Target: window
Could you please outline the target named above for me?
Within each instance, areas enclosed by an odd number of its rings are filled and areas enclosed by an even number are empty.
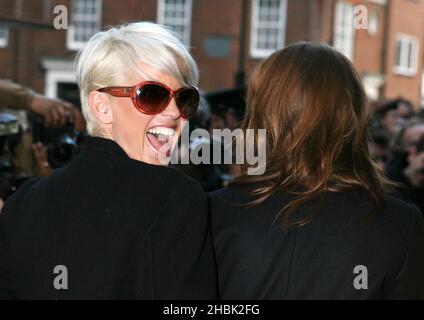
[[[410,76],[414,76],[417,72],[417,67],[419,47],[418,39],[414,36],[403,34],[398,34],[396,41],[396,48],[395,63],[394,72],[398,74]]]
[[[73,50],[77,50],[83,47],[90,37],[100,29],[101,25],[101,10],[102,0],[72,0],[72,13],[71,18],[72,20],[69,26],[67,43],[69,49]]]
[[[274,51],[283,47],[285,40],[286,17],[287,13],[287,0],[253,0],[252,5],[252,19],[250,45],[250,53],[253,58],[263,58],[268,56]]]
[[[352,61],[354,52],[354,40],[355,36],[354,21],[354,5],[340,1],[336,3],[335,13],[334,36],[333,47],[339,51]]]
[[[41,65],[45,72],[45,95],[50,98],[56,98],[61,97],[60,89],[62,84],[76,85],[76,76],[74,70],[74,63],[73,59],[69,59],[61,58],[61,59],[49,57],[41,58]],[[78,105],[79,103],[77,100],[76,102]]]
[[[192,0],[158,0],[158,15],[157,19],[159,24],[162,24],[173,28],[173,29],[177,34],[182,42],[187,46],[191,45],[190,44],[191,24],[192,8]]]
[[[380,74],[364,72],[361,76],[362,83],[367,96],[371,101],[375,101],[379,100],[380,96],[380,91],[381,87],[384,83],[384,77]]]
[[[377,12],[373,12],[369,17],[368,29],[368,33],[372,36],[376,34],[378,30],[378,22],[379,18]]]
[[[8,26],[4,24],[0,24],[0,47],[6,47],[8,44],[8,35],[9,31]]]

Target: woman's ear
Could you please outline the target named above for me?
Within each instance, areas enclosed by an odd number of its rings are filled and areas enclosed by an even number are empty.
[[[106,124],[110,124],[113,119],[112,109],[111,109],[109,100],[106,96],[106,94],[96,91],[91,91],[88,97],[88,102],[90,109],[93,114],[101,123]]]

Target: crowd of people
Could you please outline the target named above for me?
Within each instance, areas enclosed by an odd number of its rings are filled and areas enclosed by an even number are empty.
[[[397,184],[394,192],[396,196],[419,207],[422,212],[424,212],[424,112],[414,108],[410,102],[401,98],[375,103],[372,107],[372,114],[370,126],[370,130],[371,136],[369,140],[370,148],[372,154],[380,166],[384,171],[387,177]]]

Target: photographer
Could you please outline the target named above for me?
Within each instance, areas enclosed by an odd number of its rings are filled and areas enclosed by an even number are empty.
[[[50,174],[52,169],[49,159],[48,148],[44,145],[45,141],[41,139],[37,140],[35,136],[29,131],[23,129],[19,124],[18,119],[6,111],[1,112],[3,118],[0,122],[5,128],[10,126],[12,121],[16,127],[12,132],[2,132],[1,150],[0,153],[1,158],[0,175],[0,210],[4,200],[16,190],[19,185],[29,177],[33,175],[38,175],[45,176]],[[43,133],[38,138],[46,136],[43,127],[46,126],[46,133],[51,131],[61,133],[64,127],[72,127],[76,132],[85,131],[85,121],[79,110],[72,104],[61,100],[48,98],[40,94],[36,93],[32,89],[13,82],[8,80],[0,79],[0,107],[11,110],[22,111],[28,111],[33,114],[31,118],[37,118],[38,122],[37,132]],[[31,152],[34,156],[33,160]]]

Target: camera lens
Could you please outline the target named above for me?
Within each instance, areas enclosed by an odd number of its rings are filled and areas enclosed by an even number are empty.
[[[78,151],[78,145],[76,140],[67,134],[63,134],[55,141],[49,151],[49,162],[53,168],[58,168],[63,166],[67,164],[70,160],[74,158]]]

